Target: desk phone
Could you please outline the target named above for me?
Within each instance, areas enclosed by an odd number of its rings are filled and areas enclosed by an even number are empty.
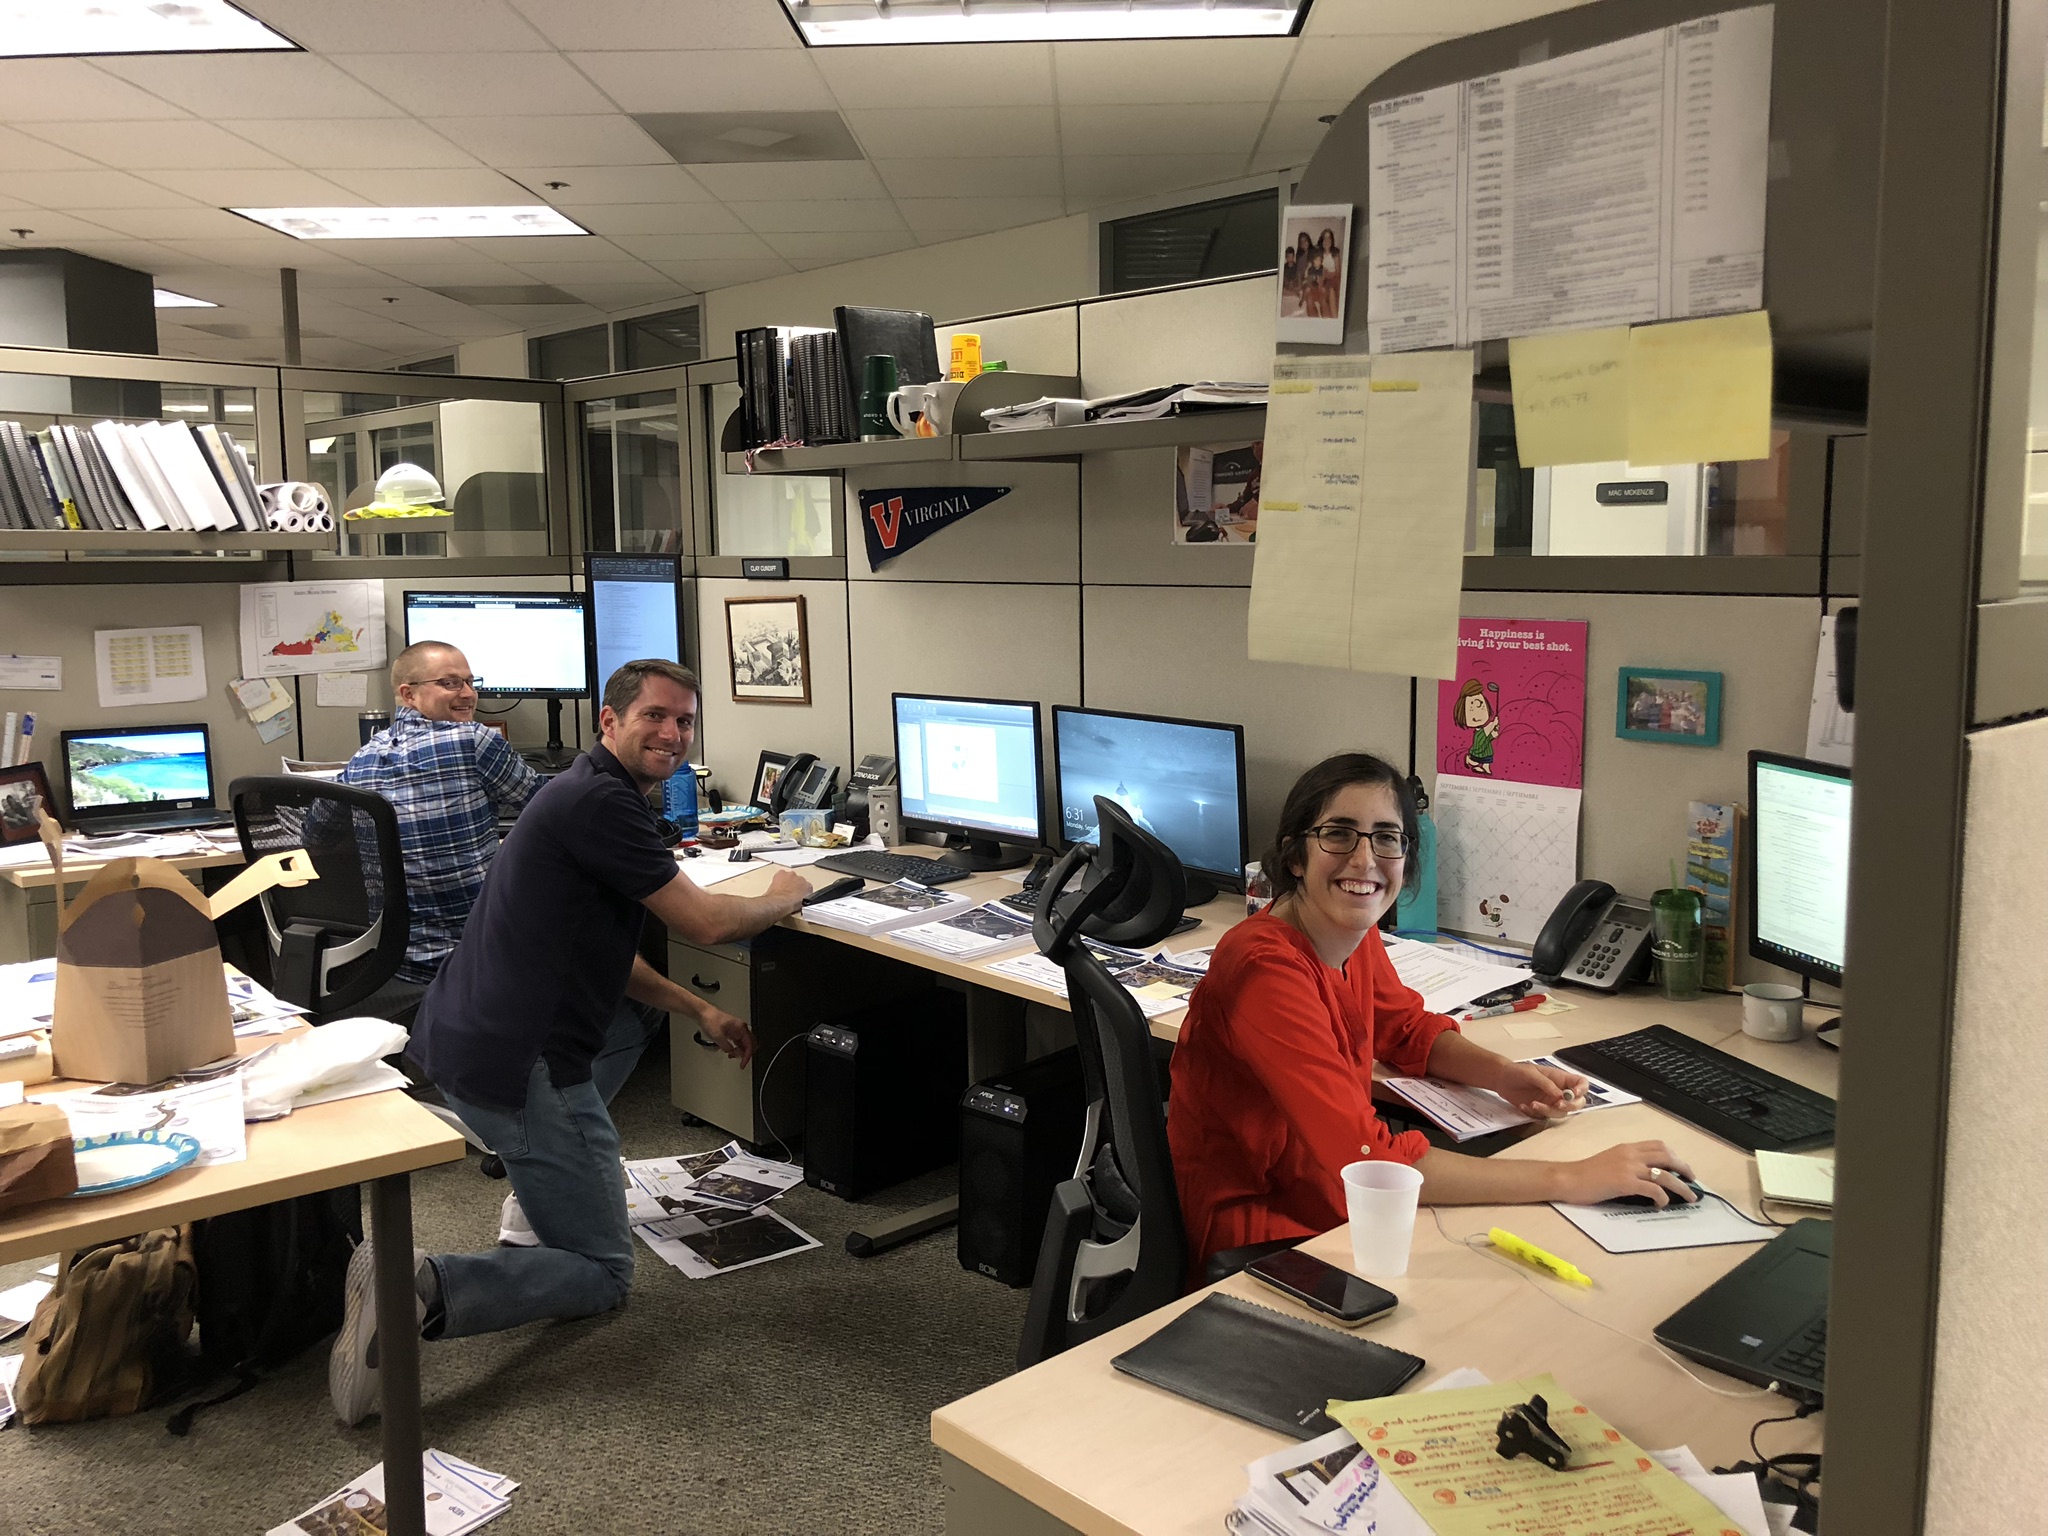
[[[1652,916],[1649,902],[1643,899],[1617,894],[1611,886],[1599,880],[1582,880],[1570,889],[1547,921],[1530,955],[1534,972],[1597,990],[1618,991],[1625,982],[1647,976],[1651,954]]]

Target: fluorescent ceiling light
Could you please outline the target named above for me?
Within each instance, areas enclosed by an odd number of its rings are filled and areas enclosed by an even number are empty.
[[[589,235],[588,231],[546,205],[429,207],[239,208],[227,210],[300,239],[486,238],[491,237]]]
[[[1299,33],[1310,0],[1213,0],[1207,4],[1178,0],[1039,0],[1039,4],[1009,0],[869,0],[781,0],[804,41],[810,46],[854,46],[1029,41],[1289,36]]]
[[[0,0],[0,57],[22,57],[248,51],[300,51],[297,44],[225,0],[53,0]]]
[[[192,307],[220,307],[214,302],[158,288],[154,292],[154,307],[158,309]]]

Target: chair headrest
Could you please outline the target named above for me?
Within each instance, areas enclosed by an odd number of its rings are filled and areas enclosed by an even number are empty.
[[[1137,824],[1120,804],[1104,796],[1095,796],[1099,841],[1071,847],[1048,875],[1034,918],[1033,935],[1042,953],[1061,962],[1084,935],[1131,948],[1150,945],[1164,939],[1179,921],[1187,904],[1184,868],[1173,850]]]

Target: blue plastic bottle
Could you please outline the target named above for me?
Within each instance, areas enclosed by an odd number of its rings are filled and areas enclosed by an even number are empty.
[[[683,840],[694,841],[699,837],[697,779],[694,769],[687,763],[665,782],[662,793],[662,813],[665,818],[679,827]]]
[[[1417,878],[1412,889],[1404,889],[1396,904],[1396,927],[1404,931],[1433,931],[1437,929],[1437,832],[1428,810],[1428,798],[1418,779],[1410,779],[1417,805],[1418,841],[1413,854],[1417,869]]]

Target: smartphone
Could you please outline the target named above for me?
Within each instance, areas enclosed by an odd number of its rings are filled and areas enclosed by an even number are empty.
[[[1289,1249],[1265,1256],[1246,1267],[1245,1274],[1347,1325],[1357,1325],[1394,1308],[1398,1299],[1389,1291],[1296,1249]]]

